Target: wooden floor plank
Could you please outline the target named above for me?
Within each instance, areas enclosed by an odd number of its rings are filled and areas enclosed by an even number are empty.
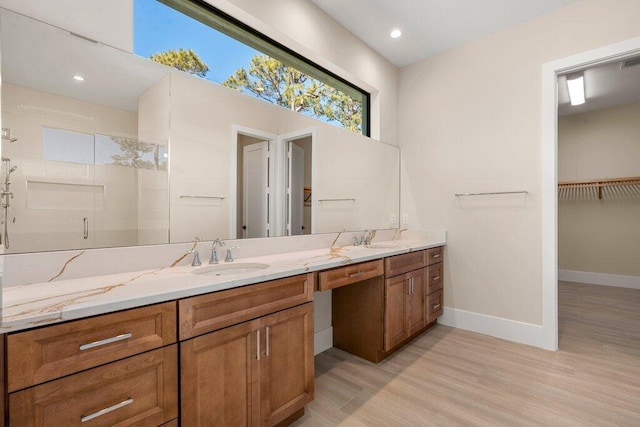
[[[377,365],[336,349],[330,349],[316,357],[316,398],[308,407],[304,417],[295,422],[294,426],[486,426],[640,426],[640,290],[559,282],[559,352],[551,352],[471,332],[438,325]]]

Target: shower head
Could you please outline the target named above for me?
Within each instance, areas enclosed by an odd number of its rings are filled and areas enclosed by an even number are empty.
[[[14,166],[9,169],[9,173],[11,173],[15,171],[18,167],[16,166]]]

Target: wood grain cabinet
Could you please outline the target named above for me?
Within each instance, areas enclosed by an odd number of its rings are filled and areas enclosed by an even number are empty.
[[[178,361],[175,301],[113,313],[1,336],[6,346],[6,381],[5,390],[8,407],[5,419],[9,426],[102,426],[121,425],[160,426],[178,418]]]
[[[302,415],[305,404],[313,399],[314,373],[313,328],[313,303],[305,303],[279,311],[280,303],[273,305],[272,313],[195,337],[181,342],[181,421],[183,426],[270,426],[288,422]],[[313,274],[279,280],[284,283],[298,283],[306,281],[308,297],[312,299],[313,283]],[[238,302],[236,304],[251,312],[251,302]],[[278,293],[281,287],[276,283],[266,288]],[[263,295],[262,301],[271,299],[268,295]],[[184,336],[192,336],[191,331]]]
[[[368,360],[377,363],[399,348],[400,346],[435,324],[438,316],[442,314],[442,287],[443,280],[442,247],[441,247],[384,258],[384,274],[341,287],[332,289],[332,314],[334,346]]]
[[[438,317],[442,315],[444,306],[443,301],[443,282],[444,278],[443,247],[437,247],[427,250],[426,286],[424,290],[425,298],[425,310],[426,322],[429,324],[435,322]]]
[[[426,315],[424,294],[425,270],[422,268],[417,270],[390,278],[385,280],[385,307],[384,330],[384,350],[389,351],[404,341],[410,336],[420,331],[425,325],[425,319]]]

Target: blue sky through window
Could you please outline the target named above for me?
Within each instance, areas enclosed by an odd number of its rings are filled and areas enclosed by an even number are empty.
[[[134,53],[147,58],[152,54],[174,49],[192,49],[209,68],[206,79],[219,83],[223,82],[239,68],[247,68],[251,58],[259,52],[155,0],[134,0]]]

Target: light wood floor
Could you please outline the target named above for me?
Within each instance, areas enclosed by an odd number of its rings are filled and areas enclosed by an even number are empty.
[[[560,352],[551,352],[466,331],[438,325],[377,366],[334,348],[316,356],[316,383],[315,399],[307,408],[305,416],[296,422],[295,426],[446,426],[454,425],[519,426],[640,426],[640,290],[635,290],[560,282],[559,287]]]

